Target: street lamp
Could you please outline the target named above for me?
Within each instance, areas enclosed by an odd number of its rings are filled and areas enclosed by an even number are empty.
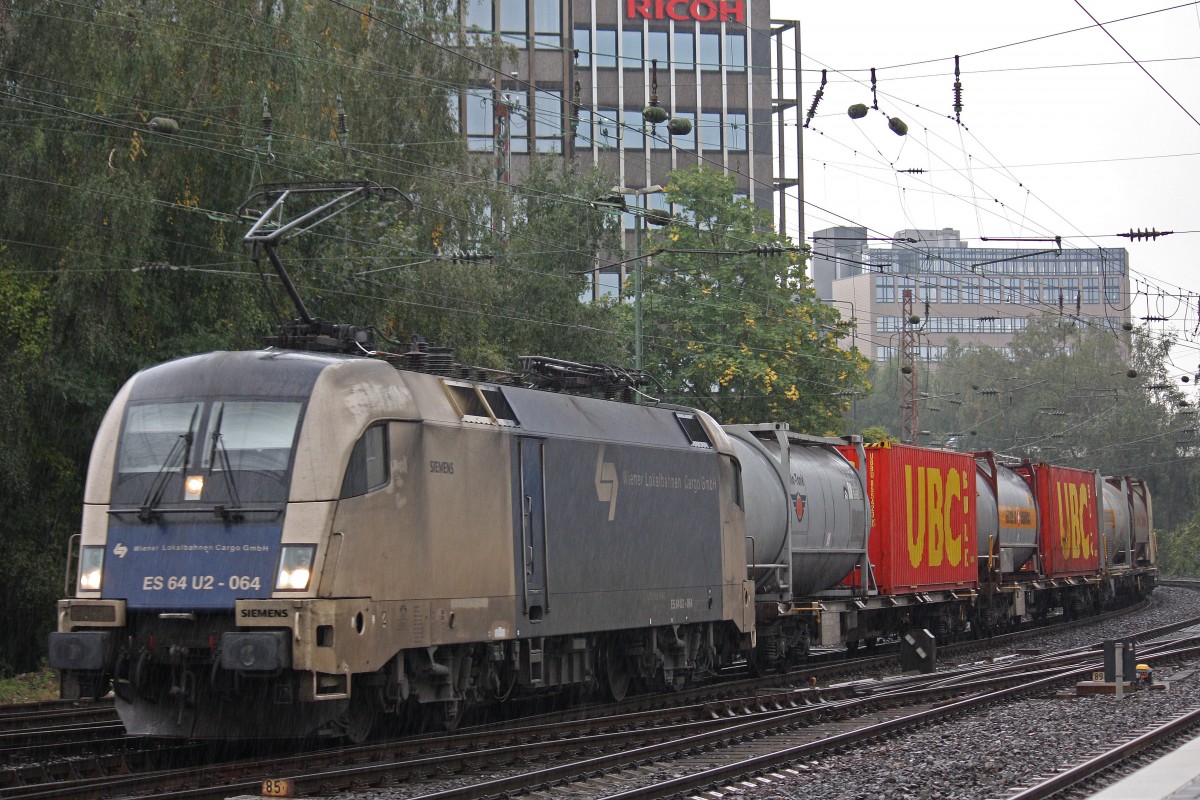
[[[643,220],[647,207],[645,197],[648,195],[662,193],[665,187],[656,184],[640,189],[636,189],[618,186],[612,188],[611,193],[642,198],[637,206],[643,212],[635,215],[634,292],[635,335],[635,369],[641,371],[643,366],[642,303],[642,272],[641,241],[643,229]]]

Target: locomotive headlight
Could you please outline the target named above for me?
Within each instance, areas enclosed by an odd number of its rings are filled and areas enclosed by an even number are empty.
[[[185,496],[185,500],[196,500],[200,499],[204,486],[204,477],[201,475],[192,475],[187,477],[184,483]]]
[[[280,560],[275,590],[284,590],[300,591],[308,589],[316,547],[315,545],[286,545],[281,548]]]
[[[99,591],[102,585],[103,569],[105,550],[104,546],[82,546],[81,551],[78,582],[79,591]]]

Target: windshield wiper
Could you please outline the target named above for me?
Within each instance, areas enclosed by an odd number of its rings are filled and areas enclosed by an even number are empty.
[[[182,474],[185,481],[190,461],[190,453],[194,437],[194,429],[199,408],[199,404],[194,406],[187,432],[179,436],[157,473],[139,510],[139,516],[144,523],[154,520],[158,515],[157,506],[160,502],[165,491],[170,473],[176,460],[182,456]]]
[[[219,452],[222,465],[222,473],[230,502],[229,506],[215,505],[213,511],[226,520],[232,519],[236,521],[243,519],[241,511],[241,501],[233,477],[228,451],[223,442],[223,437],[221,429],[225,407],[223,403],[215,421],[211,438],[211,445],[208,459],[209,463],[208,478],[216,467],[216,460]]]

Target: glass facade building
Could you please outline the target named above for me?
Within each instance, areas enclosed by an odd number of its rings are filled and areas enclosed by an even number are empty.
[[[853,306],[860,349],[879,362],[895,357],[898,335],[904,328],[903,301],[906,290],[911,295],[914,313],[919,316],[920,360],[938,361],[952,337],[963,344],[976,343],[1003,348],[1014,333],[1025,329],[1029,318],[1049,313],[1071,318],[1078,323],[1117,332],[1130,322],[1128,255],[1124,248],[1057,249],[1053,244],[1037,249],[970,247],[958,240],[953,247],[929,246],[926,237],[906,235],[920,232],[900,231],[895,239],[917,239],[914,243],[884,248],[863,248],[864,262],[855,275],[831,281],[831,301],[846,315],[843,304]]]
[[[485,75],[461,97],[460,121],[471,149],[497,158],[497,177],[502,182],[521,172],[533,153],[558,153],[586,168],[594,164],[612,177],[614,186],[631,191],[629,206],[665,208],[661,193],[631,193],[666,184],[668,172],[700,163],[737,175],[737,191],[774,214],[778,193],[799,186],[800,130],[782,119],[795,120],[799,53],[794,24],[771,22],[769,0],[464,0],[461,11],[465,35],[498,36],[518,50],[512,73]],[[673,117],[685,118],[693,125],[690,134],[671,136],[665,123],[651,125],[642,118],[656,78],[659,105]],[[614,292],[624,275],[596,275],[592,296]],[[798,228],[799,199],[793,195],[790,226]],[[636,216],[627,214],[624,227],[632,232]],[[776,154],[789,150],[788,161]]]

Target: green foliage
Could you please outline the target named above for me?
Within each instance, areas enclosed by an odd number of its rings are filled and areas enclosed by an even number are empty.
[[[59,699],[59,683],[57,674],[51,670],[43,668],[35,672],[25,673],[8,678],[0,677],[0,700],[0,704],[26,704]],[[0,669],[0,676],[5,674]]]
[[[1200,578],[1200,513],[1181,526],[1170,530],[1160,530],[1157,539],[1160,574],[1167,577]]]
[[[894,444],[899,443],[899,439],[888,432],[885,428],[878,426],[870,426],[861,430],[860,434],[863,438],[865,443],[870,444],[876,444],[886,442]]]
[[[7,342],[0,359],[7,394],[0,418],[0,663],[18,671],[35,667],[54,619],[69,535],[78,532],[83,479],[94,432],[112,396],[130,375],[149,364],[200,351],[255,346],[280,318],[293,316],[270,273],[265,292],[240,240],[246,224],[229,216],[260,181],[373,177],[425,200],[424,210],[401,222],[395,210],[349,212],[328,228],[285,248],[283,255],[317,315],[341,321],[384,322],[396,304],[358,277],[368,254],[413,260],[412,246],[430,253],[434,227],[456,238],[475,232],[480,201],[458,178],[471,175],[451,103],[475,68],[442,46],[454,32],[442,22],[457,6],[438,0],[380,10],[380,22],[327,3],[159,4],[120,0],[80,5],[37,0],[5,9],[0,59],[7,94],[0,108],[0,146],[6,157],[0,179],[0,239],[12,243],[0,253],[0,329]],[[340,92],[351,123],[347,134],[338,129],[336,95]],[[178,121],[178,134],[146,127],[154,116]],[[504,53],[486,42],[473,55],[496,60]],[[264,95],[273,120],[269,141],[262,126]]]
[[[683,207],[690,222],[674,221],[642,251],[658,246],[664,251],[643,267],[646,367],[664,383],[669,399],[702,407],[726,423],[788,421],[796,430],[814,433],[837,432],[845,405],[843,393],[861,389],[867,362],[856,352],[843,351],[837,341],[848,333],[836,310],[818,301],[805,272],[803,258],[791,252],[763,256],[748,252],[757,247],[789,244],[771,231],[769,217],[747,200],[734,197],[734,177],[702,167],[672,173],[667,189],[669,201]]]

